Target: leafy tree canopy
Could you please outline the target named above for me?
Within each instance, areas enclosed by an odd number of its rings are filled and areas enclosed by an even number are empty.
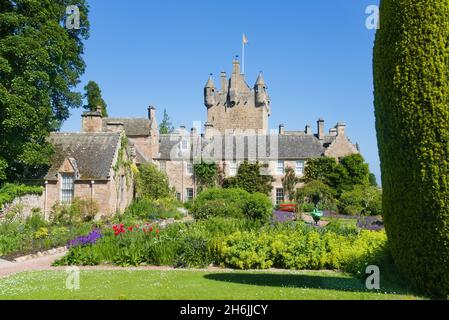
[[[240,188],[245,190],[250,193],[262,193],[268,195],[272,192],[272,183],[274,180],[273,176],[263,174],[262,171],[269,166],[258,162],[253,164],[246,161],[240,165],[237,176],[225,179],[224,178],[223,187],[226,188]]]
[[[98,107],[102,107],[102,113],[103,117],[108,117],[107,109],[107,105],[103,98],[102,97],[102,93],[100,88],[98,84],[94,81],[89,81],[89,83],[83,88],[86,92],[84,97],[87,99],[87,105],[84,106],[84,110],[85,109],[89,111],[96,111]]]
[[[85,69],[85,64],[82,58],[84,50],[83,40],[87,39],[89,33],[88,8],[85,0],[0,0],[0,179],[13,181],[26,176],[33,176],[39,173],[45,165],[49,165],[52,149],[47,140],[50,132],[59,129],[62,122],[70,116],[69,109],[82,106],[82,94],[73,91]],[[80,29],[66,29],[65,24],[67,6],[75,4],[79,7],[80,14]]]
[[[159,128],[160,134],[169,134],[173,132],[174,131],[174,127],[170,120],[170,118],[166,110],[164,110],[164,114],[162,122],[160,124]]]
[[[369,168],[362,156],[358,154],[354,154],[343,158],[338,161],[333,158],[325,157],[309,160],[306,165],[303,182],[308,183],[315,181],[320,181],[331,187],[336,192],[337,196],[342,194],[342,192],[352,190],[357,185],[369,185],[370,179],[370,173]]]

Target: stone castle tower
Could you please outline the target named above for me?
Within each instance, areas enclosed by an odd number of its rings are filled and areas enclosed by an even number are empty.
[[[207,114],[208,122],[206,125],[206,130],[213,129],[223,134],[243,130],[254,130],[259,133],[268,133],[269,127],[268,121],[271,111],[270,102],[270,98],[267,92],[267,87],[261,72],[253,88],[248,85],[245,80],[245,75],[241,73],[239,60],[233,60],[233,71],[229,80],[225,72],[221,72],[221,87],[219,91],[216,89],[212,75],[207,82],[204,91],[205,104],[208,110]]]

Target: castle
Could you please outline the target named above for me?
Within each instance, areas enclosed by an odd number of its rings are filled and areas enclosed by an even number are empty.
[[[56,148],[56,154],[51,168],[45,178],[45,212],[57,201],[69,202],[75,197],[92,197],[100,204],[100,211],[109,214],[123,210],[132,201],[134,193],[133,186],[125,183],[125,174],[113,170],[118,160],[121,148],[120,137],[127,137],[130,144],[125,156],[137,165],[152,163],[167,174],[171,185],[176,191],[178,199],[184,202],[194,198],[197,192],[193,167],[194,161],[208,159],[216,162],[226,177],[236,176],[239,164],[245,161],[259,161],[268,164],[268,173],[275,178],[271,197],[274,203],[284,200],[284,191],[282,187],[282,180],[286,167],[292,167],[298,176],[303,176],[305,165],[309,159],[325,156],[339,158],[359,152],[358,147],[351,142],[346,135],[346,125],[340,122],[325,133],[325,120],[319,119],[317,123],[317,130],[314,134],[310,125],[306,126],[304,131],[287,131],[282,124],[276,133],[269,132],[269,118],[272,112],[270,99],[264,77],[260,74],[254,86],[250,88],[245,79],[245,75],[240,72],[240,62],[234,59],[232,73],[229,79],[225,71],[220,74],[220,89],[217,89],[211,75],[204,88],[204,103],[207,110],[207,121],[204,126],[204,133],[199,127],[188,130],[182,127],[169,134],[160,134],[156,117],[156,108],[150,105],[147,118],[103,118],[100,109],[93,112],[85,112],[82,116],[82,133],[54,133],[51,139]]]

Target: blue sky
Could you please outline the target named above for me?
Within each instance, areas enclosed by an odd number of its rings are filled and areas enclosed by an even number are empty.
[[[129,0],[125,1],[91,0],[91,37],[86,43],[85,59],[87,67],[80,89],[91,79],[100,84],[110,117],[145,117],[150,104],[157,106],[159,121],[166,108],[175,126],[184,125],[191,128],[193,121],[206,120],[206,109],[203,103],[203,88],[210,72],[217,78],[222,70],[231,73],[233,56],[241,54],[242,32],[250,39],[246,51],[246,73],[248,83],[253,86],[259,71],[263,71],[272,100],[271,128],[276,129],[281,122],[285,124],[287,130],[303,130],[306,124],[311,124],[315,132],[317,119],[322,116],[326,121],[326,130],[340,121],[346,122],[348,134],[353,142],[358,142],[371,170],[380,178],[373,103],[372,54],[375,31],[365,27],[367,5],[377,5],[379,0],[283,0],[279,1],[255,0],[206,1],[202,0]],[[63,131],[80,131],[80,110],[72,110],[72,116],[63,126]]]

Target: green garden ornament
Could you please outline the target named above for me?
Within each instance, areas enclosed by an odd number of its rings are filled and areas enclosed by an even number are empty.
[[[323,212],[318,210],[319,209],[315,208],[314,209],[311,214],[311,215],[314,220],[316,225],[317,223],[317,226],[323,216]]]

